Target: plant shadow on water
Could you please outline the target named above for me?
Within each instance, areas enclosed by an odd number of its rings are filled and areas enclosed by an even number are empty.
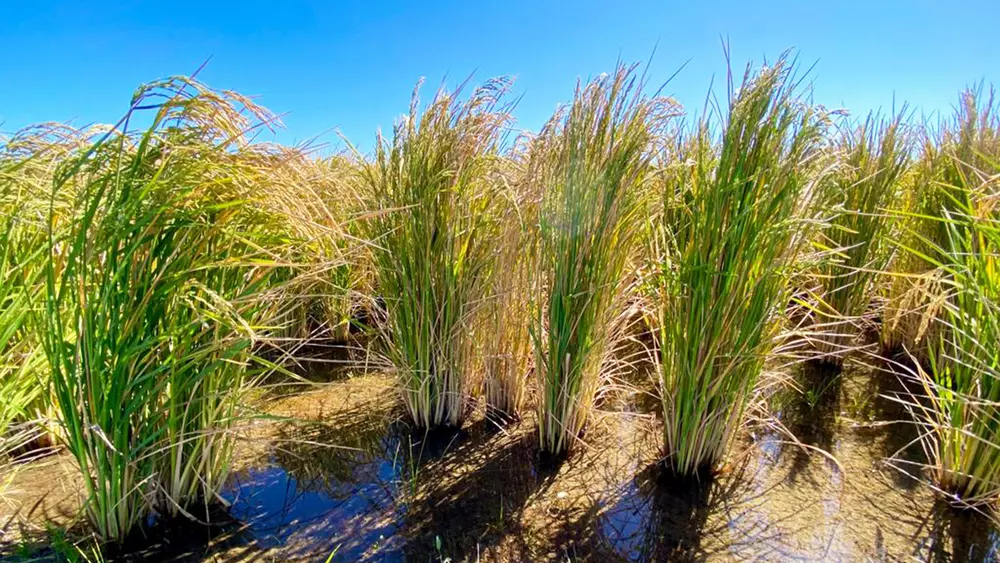
[[[222,563],[229,561],[245,561],[248,550],[256,551],[255,538],[249,533],[246,525],[235,518],[218,502],[208,506],[204,514],[198,514],[206,521],[197,522],[182,516],[159,521],[151,521],[143,528],[135,532],[120,547],[105,547],[102,555],[106,560],[120,563],[146,561],[193,562],[208,559]]]
[[[309,388],[309,384],[320,384],[345,380],[358,370],[358,366],[363,364],[366,351],[366,342],[363,338],[357,337],[344,342],[321,338],[290,344],[288,348],[273,346],[258,351],[262,358],[271,363],[283,366],[282,370],[268,370],[260,384],[266,388],[270,397],[275,398],[297,394]],[[294,379],[290,382],[289,374]]]
[[[716,484],[709,480],[680,479],[664,477],[660,465],[654,465],[641,473],[627,487],[622,499],[603,515],[600,522],[601,529],[600,536],[607,543],[604,548],[630,561],[693,559],[701,553],[701,537],[710,531],[704,529],[713,504],[719,501],[719,495],[712,492]]]
[[[618,499],[596,512],[596,529],[587,531],[582,551],[600,561],[777,560],[799,559],[840,561],[917,559],[927,561],[1000,561],[1000,536],[987,516],[950,507],[900,471],[887,467],[883,459],[892,455],[918,462],[923,450],[913,442],[918,430],[904,419],[905,410],[892,396],[908,392],[878,366],[849,366],[842,375],[807,364],[794,374],[801,387],[815,390],[811,395],[799,393],[783,405],[779,418],[805,449],[781,433],[766,431],[752,442],[744,442],[746,455],[739,464],[703,482],[679,482],[665,479],[658,465],[647,467],[609,498]],[[853,419],[860,410],[872,421],[895,421],[891,424],[863,424]]]
[[[806,446],[827,452],[833,451],[837,424],[841,409],[843,381],[840,368],[823,363],[806,362],[801,364],[796,375],[801,392],[800,396],[793,400],[781,417],[783,423],[788,431],[800,442]],[[808,449],[792,446],[788,449],[793,461],[786,478],[793,482],[803,477],[812,477],[811,473],[806,470],[813,460],[813,453]]]
[[[920,559],[935,562],[959,561],[966,562],[996,561],[1000,559],[1000,535],[994,527],[983,523],[986,517],[981,513],[967,509],[959,509],[940,499],[934,506],[927,518],[927,537],[919,546]]]
[[[528,547],[523,544],[498,546],[503,539],[521,540],[520,516],[530,498],[549,485],[560,463],[540,461],[536,455],[537,437],[534,432],[512,433],[488,418],[483,418],[471,425],[464,440],[454,443],[447,453],[421,465],[415,500],[408,508],[406,533],[410,540],[406,551],[412,561],[427,561],[446,555],[457,561],[476,560],[483,551],[489,550],[496,555],[508,552],[524,553]]]
[[[780,544],[781,522],[768,520],[760,511],[766,495],[780,484],[761,485],[764,477],[747,474],[753,469],[752,463],[745,463],[726,474],[701,478],[681,478],[665,473],[662,464],[657,463],[646,468],[622,487],[617,501],[599,515],[594,535],[586,550],[599,555],[598,560],[617,561],[699,561],[721,556],[724,560],[744,551],[742,545]]]
[[[912,490],[920,485],[919,479],[914,476],[928,461],[919,439],[919,430],[905,404],[914,402],[922,393],[918,384],[909,373],[908,361],[904,357],[890,360],[878,360],[876,365],[871,368],[871,374],[860,394],[871,399],[871,404],[865,418],[873,422],[880,421],[866,431],[862,425],[860,432],[870,436],[880,445],[879,454],[899,469],[889,473],[896,486],[906,490]]]
[[[284,556],[297,557],[337,550],[331,561],[427,561],[449,556],[454,560],[475,559],[477,553],[516,533],[517,516],[533,492],[541,488],[551,474],[536,469],[534,433],[511,433],[487,418],[480,418],[464,428],[420,432],[399,421],[391,422],[377,409],[363,407],[317,423],[288,423],[280,429],[273,450],[263,468],[238,472],[227,496],[234,502],[230,513],[247,523],[248,532],[262,549],[278,549]]]

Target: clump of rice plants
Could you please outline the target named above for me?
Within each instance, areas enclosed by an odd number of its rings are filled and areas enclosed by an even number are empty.
[[[997,254],[1000,250],[1000,221],[993,210],[971,210],[975,215],[951,215],[946,219],[951,232],[940,267],[947,272],[948,298],[939,321],[944,326],[930,350],[931,370],[929,374],[918,368],[927,398],[916,407],[929,427],[924,440],[934,479],[940,488],[965,502],[975,504],[995,501],[1000,495],[1000,369],[995,347],[1000,335],[1000,278],[996,270]]]
[[[387,357],[397,373],[405,406],[416,427],[427,429],[442,426],[460,426],[466,414],[476,363],[475,317],[487,294],[496,237],[498,189],[491,177],[497,168],[502,130],[510,118],[500,103],[508,82],[499,79],[477,89],[463,102],[458,93],[440,91],[421,114],[415,93],[408,116],[396,125],[391,142],[379,137],[374,158],[361,172],[364,189],[373,209],[365,218],[365,228],[372,247],[372,263],[378,295],[384,303],[385,317],[378,322]]]
[[[885,269],[891,250],[885,239],[890,230],[891,210],[896,209],[900,193],[900,181],[907,168],[909,147],[902,129],[902,113],[890,120],[879,120],[870,115],[862,124],[842,132],[837,149],[840,161],[830,187],[837,199],[835,213],[820,232],[820,245],[829,255],[821,260],[817,275],[819,281],[813,336],[819,361],[841,366],[857,335],[857,323],[869,306],[877,273]]]
[[[531,270],[535,248],[532,231],[529,226],[531,202],[524,201],[524,196],[511,189],[499,213],[501,221],[500,232],[496,242],[490,298],[483,308],[483,319],[479,326],[482,336],[480,340],[484,375],[484,391],[487,407],[501,418],[517,419],[523,409],[533,352],[530,335],[532,286],[533,278]]]
[[[730,84],[729,110],[722,123],[718,147],[712,146],[711,126],[704,122],[690,140],[683,143],[679,162],[663,183],[665,208],[653,230],[655,261],[649,275],[657,319],[657,370],[662,388],[666,466],[678,475],[692,475],[718,467],[743,420],[744,410],[752,397],[765,360],[775,343],[782,311],[788,300],[784,274],[808,233],[804,220],[816,194],[824,123],[823,116],[798,100],[791,64],[784,58],[754,74],[749,66],[735,95]]]
[[[911,406],[927,428],[922,435],[936,486],[967,504],[991,503],[1000,497],[1000,363],[995,349],[1000,337],[1000,275],[996,269],[1000,247],[1000,217],[995,206],[1000,189],[1000,121],[991,95],[984,103],[980,92],[965,92],[957,124],[942,134],[937,189],[941,191],[937,212],[914,238],[923,244],[918,248],[907,248],[935,268],[928,273],[942,289],[941,310],[934,318],[937,328],[927,350],[929,372],[917,366],[925,396],[917,398]]]
[[[78,131],[65,126],[48,124],[26,128],[5,141],[0,152],[0,453],[51,442],[51,436],[43,431],[54,429],[43,421],[51,415],[41,339],[32,320],[39,303],[38,296],[43,285],[41,273],[46,259],[45,218],[49,212],[63,213],[64,201],[54,200],[50,203],[46,196],[55,170],[67,154],[89,138],[93,131]]]
[[[539,435],[541,450],[556,455],[565,453],[579,437],[590,415],[603,369],[607,366],[616,341],[622,336],[623,300],[632,279],[627,272],[642,224],[644,184],[649,176],[653,142],[676,108],[668,99],[647,97],[634,67],[619,67],[613,75],[603,75],[577,90],[573,101],[564,115],[557,115],[547,124],[538,139],[539,177],[542,188],[539,227],[538,268],[540,300],[531,330],[535,346],[535,369],[539,384]]]
[[[927,257],[933,252],[932,246],[944,244],[946,233],[937,219],[942,210],[950,206],[944,190],[939,189],[944,158],[940,143],[927,136],[923,143],[921,155],[904,184],[904,192],[898,203],[899,212],[893,220],[900,226],[896,237],[900,251],[896,251],[886,270],[890,275],[880,334],[880,342],[883,355],[890,356],[902,353],[922,363],[928,362],[929,347],[937,339],[940,323],[935,322],[946,299],[940,272]]]
[[[31,305],[29,292],[33,289],[32,278],[24,279],[25,274],[31,275],[28,262],[31,257],[22,257],[18,254],[15,208],[4,205],[2,210],[10,215],[0,217],[0,456],[8,453],[24,441],[25,436],[20,432],[9,434],[12,424],[25,421],[31,418],[31,406],[37,403],[44,390],[37,377],[38,356],[35,346],[25,335],[30,319]]]
[[[290,302],[286,311],[289,318],[279,319],[284,337],[294,345],[316,338],[339,343],[347,342],[353,318],[361,302],[360,296],[368,289],[364,261],[364,245],[358,237],[353,215],[361,206],[354,193],[353,186],[358,167],[351,159],[341,156],[324,159],[316,158],[302,150],[268,146],[261,158],[261,168],[266,170],[270,188],[263,194],[269,206],[288,219],[287,230],[295,242],[295,272],[289,272],[289,279],[284,292]]]
[[[125,132],[111,131],[56,173],[52,198],[72,187],[73,215],[65,222],[52,213],[45,276],[44,347],[51,371],[53,392],[68,449],[78,462],[85,491],[84,509],[99,538],[120,541],[153,510],[186,514],[196,501],[213,501],[229,470],[233,438],[229,433],[264,301],[258,298],[273,268],[257,251],[272,244],[267,230],[254,231],[254,206],[244,205],[252,182],[238,160],[253,118],[269,119],[264,112],[240,96],[212,91],[189,79],[173,79],[140,88],[123,124]],[[151,126],[139,135],[127,131],[128,122],[139,108],[155,109]]]
[[[981,90],[971,89],[963,92],[955,121],[940,124],[936,133],[932,132],[925,135],[921,157],[914,167],[914,172],[898,214],[901,225],[900,250],[890,267],[893,277],[883,319],[881,342],[885,354],[902,352],[929,367],[930,348],[936,345],[943,324],[936,321],[943,313],[948,293],[946,272],[940,268],[938,255],[947,245],[950,236],[946,221],[941,220],[947,213],[962,214],[968,211],[960,205],[966,197],[955,197],[967,189],[958,167],[964,166],[976,170],[988,170],[997,126],[997,112],[992,92],[984,104]]]

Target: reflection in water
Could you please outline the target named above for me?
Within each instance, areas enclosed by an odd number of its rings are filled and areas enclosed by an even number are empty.
[[[661,467],[657,464],[644,471],[628,484],[621,499],[601,516],[600,532],[611,550],[630,561],[642,561],[692,559],[703,555],[701,543],[702,536],[712,531],[704,529],[708,515],[721,497],[714,491],[716,484],[710,481],[681,480],[663,481]]]
[[[282,547],[285,554],[296,555],[337,550],[333,561],[358,561],[377,553],[380,561],[403,560],[398,541],[398,521],[402,514],[399,486],[403,479],[397,459],[401,444],[399,431],[387,431],[387,419],[381,412],[368,408],[355,408],[328,418],[328,423],[285,423],[279,428],[272,455],[265,466],[237,473],[226,496],[232,504],[231,514],[247,522],[249,530],[263,548]]]
[[[448,455],[424,464],[421,468],[415,498],[420,501],[411,503],[406,520],[407,534],[411,541],[406,551],[414,561],[429,561],[440,552],[460,561],[468,559],[475,560],[478,552],[499,550],[498,543],[506,537],[520,537],[519,521],[521,512],[531,496],[543,486],[548,478],[537,470],[534,455],[536,439],[533,433],[524,433],[515,437],[490,430],[493,423],[484,419],[475,424],[464,441],[456,444]],[[460,460],[460,466],[456,469],[456,460]],[[504,550],[516,549],[505,545]]]
[[[796,379],[801,392],[782,418],[785,426],[798,441],[805,445],[827,452],[832,452],[834,448],[835,430],[841,410],[843,380],[840,367],[824,363],[807,362],[800,365]],[[786,449],[793,460],[787,478],[793,482],[803,476],[812,475],[808,470],[814,455],[810,450],[792,446]]]
[[[904,475],[882,464],[886,455],[919,456],[910,446],[914,436],[912,424],[864,424],[855,417],[862,410],[878,420],[900,421],[905,413],[888,393],[901,392],[891,381],[875,381],[878,392],[873,391],[871,380],[888,374],[850,367],[842,375],[806,364],[796,376],[800,386],[813,392],[799,394],[781,410],[780,419],[800,443],[829,452],[837,461],[798,446],[782,434],[766,434],[758,439],[746,464],[707,483],[662,482],[655,467],[643,471],[621,489],[617,500],[598,518],[600,540],[590,552],[600,553],[599,560],[653,561],[658,560],[812,560],[839,561],[915,559],[934,561],[995,561],[1000,559],[1000,537],[986,516],[944,506],[924,487],[898,486],[896,481]]]
[[[248,530],[263,548],[286,547],[283,552],[292,556],[338,551],[333,561],[355,561],[364,559],[369,552],[376,551],[382,561],[404,560],[392,541],[397,532],[392,495],[385,487],[391,482],[392,467],[382,467],[377,476],[363,485],[345,484],[335,489],[325,488],[315,490],[311,488],[316,483],[301,483],[278,466],[239,475],[227,496],[233,501],[231,513],[247,522]]]
[[[743,442],[748,454],[728,472],[702,482],[665,480],[656,462],[660,438],[656,424],[640,424],[653,419],[636,412],[611,412],[594,425],[586,447],[557,467],[541,472],[532,420],[501,427],[478,415],[463,430],[416,435],[371,404],[322,416],[323,424],[290,424],[280,430],[267,467],[239,474],[232,488],[233,515],[244,521],[260,544],[290,555],[327,554],[338,545],[337,561],[436,561],[449,556],[453,561],[566,559],[603,561],[718,560],[819,560],[842,561],[899,559],[991,561],[997,557],[997,534],[982,516],[941,508],[925,487],[900,488],[895,481],[899,473],[884,466],[881,459],[899,449],[898,425],[863,424],[866,419],[900,419],[905,413],[889,411],[896,403],[881,398],[892,391],[880,372],[848,366],[841,374],[806,365],[795,377],[803,389],[811,389],[787,402],[780,415],[783,423],[804,444],[827,452],[838,461],[792,444],[783,434],[768,434]]]
[[[253,536],[247,533],[245,525],[226,511],[224,507],[214,503],[207,508],[207,512],[198,515],[204,521],[196,522],[183,516],[160,521],[150,520],[146,526],[136,531],[120,546],[107,546],[101,549],[103,558],[110,562],[157,561],[177,563],[184,562],[195,562],[211,559],[218,562],[243,561],[246,553],[256,551],[257,547]],[[52,560],[62,561],[57,557]]]
[[[914,423],[906,405],[918,401],[922,393],[919,383],[915,381],[907,360],[900,358],[894,360],[876,362],[858,395],[872,399],[867,419],[876,427],[865,433],[880,445],[879,456],[892,460],[891,464],[899,470],[890,473],[897,487],[909,490],[919,487],[919,468],[927,464],[928,460],[919,439],[919,427]]]

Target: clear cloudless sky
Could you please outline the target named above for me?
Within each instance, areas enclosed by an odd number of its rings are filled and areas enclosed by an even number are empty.
[[[477,81],[502,74],[515,76],[514,94],[522,96],[515,112],[519,128],[537,130],[559,104],[570,99],[577,80],[613,70],[616,61],[651,61],[649,77],[656,86],[684,67],[665,89],[693,113],[701,109],[713,77],[720,97],[724,92],[726,65],[721,42],[730,42],[734,67],[741,73],[746,61],[772,60],[788,47],[796,49],[801,66],[810,67],[815,101],[830,107],[847,107],[856,115],[906,102],[926,116],[951,110],[961,89],[978,81],[1000,81],[1000,0],[729,0],[672,2],[508,0],[504,1],[356,2],[285,0],[279,2],[182,0],[127,2],[25,1],[6,0],[0,18],[0,132],[8,134],[30,123],[66,120],[76,126],[115,121],[126,111],[132,93],[140,83],[170,75],[191,73],[211,58],[200,78],[213,87],[238,90],[282,116],[285,128],[270,139],[292,144],[317,138],[335,151],[339,143],[336,130],[363,148],[371,148],[376,128],[390,129],[395,119],[406,111],[415,82],[426,77],[426,98],[443,82],[453,86],[472,73]]]

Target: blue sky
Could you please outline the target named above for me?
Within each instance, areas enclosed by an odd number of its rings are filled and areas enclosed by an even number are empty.
[[[406,108],[416,80],[426,76],[426,98],[443,80],[453,86],[474,72],[476,80],[498,75],[515,75],[515,94],[522,96],[515,113],[519,127],[536,130],[560,103],[570,100],[576,80],[612,70],[617,60],[647,61],[655,50],[649,73],[653,83],[662,82],[687,63],[665,89],[691,111],[700,110],[713,77],[721,95],[726,72],[721,40],[729,39],[734,65],[741,71],[747,60],[772,59],[788,48],[796,48],[801,66],[813,66],[814,100],[830,107],[847,107],[856,115],[904,101],[926,114],[950,110],[963,86],[977,81],[1000,82],[1000,43],[995,38],[1000,1],[874,0],[865,1],[719,0],[712,2],[570,2],[509,0],[504,2],[309,2],[290,0],[274,3],[171,0],[167,2],[9,2],[0,21],[0,131],[8,133],[29,124],[44,121],[70,121],[75,125],[115,121],[126,109],[132,93],[140,83],[173,74],[190,73],[211,57],[200,78],[211,86],[239,90],[283,117],[286,128],[273,139],[290,144],[317,137],[337,148],[336,128],[361,147],[370,147],[377,127],[387,129]]]

